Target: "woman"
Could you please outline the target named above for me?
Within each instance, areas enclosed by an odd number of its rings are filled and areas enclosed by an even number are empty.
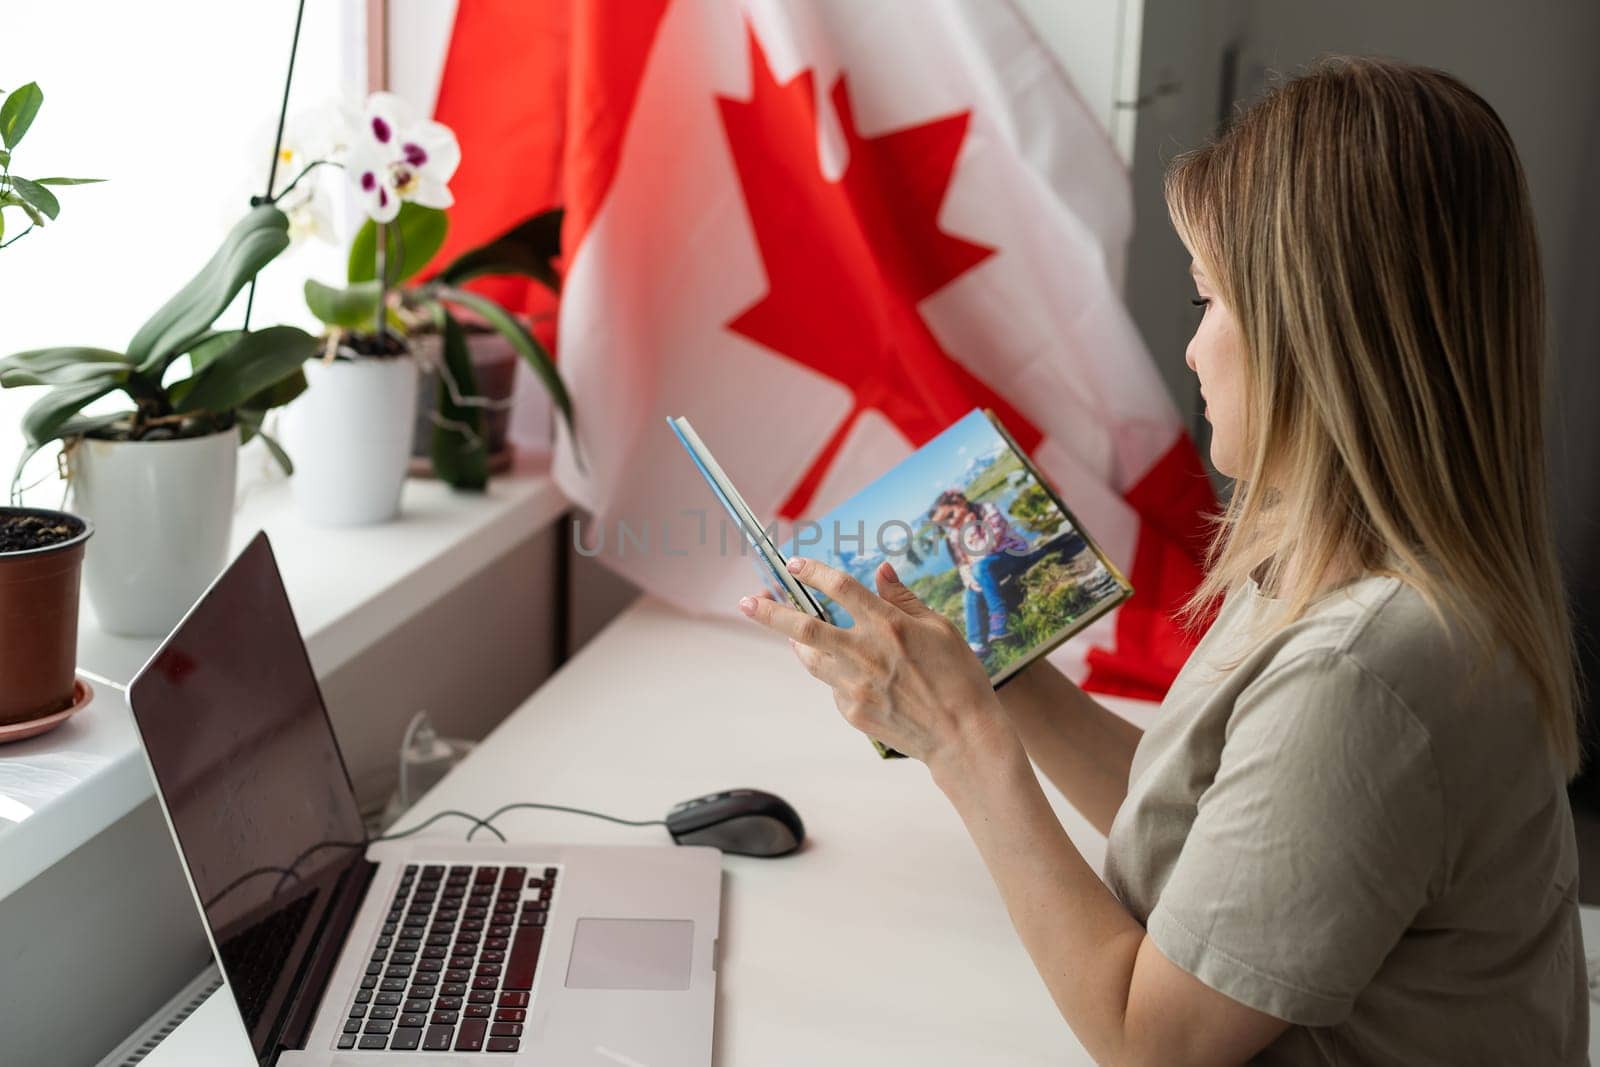
[[[1201,317],[1186,357],[1207,398],[1215,467],[1236,481],[1188,617],[1222,597],[1220,609],[1144,737],[1042,662],[996,695],[959,634],[880,567],[876,595],[815,561],[795,560],[798,577],[844,603],[857,626],[836,630],[769,601],[741,600],[744,612],[789,637],[803,666],[828,684],[849,723],[926,764],[970,831],[1058,1008],[1090,1053],[1106,1063],[1218,1063],[1583,1064],[1588,1024],[1573,831],[1564,786],[1580,761],[1571,631],[1548,526],[1541,429],[1542,285],[1526,190],[1508,132],[1485,101],[1445,74],[1383,62],[1338,59],[1278,88],[1211,145],[1176,161],[1165,184],[1171,218],[1191,255]],[[1040,791],[1029,757],[1109,836],[1105,884],[1077,854]]]

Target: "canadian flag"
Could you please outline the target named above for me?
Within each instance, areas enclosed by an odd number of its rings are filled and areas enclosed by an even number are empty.
[[[782,523],[824,513],[975,406],[992,408],[1134,585],[1136,596],[1052,657],[1088,689],[1159,700],[1194,644],[1170,615],[1199,580],[1205,513],[1216,503],[1194,447],[1116,291],[1132,220],[1128,174],[1054,57],[1006,0],[544,0],[534,3],[460,0],[434,110],[462,141],[447,257],[550,205],[566,206],[564,286],[558,316],[559,364],[574,397],[581,465],[564,435],[553,460],[558,484],[591,515],[576,533],[580,546],[645,589],[691,610],[728,612],[756,583],[710,494],[663,421],[686,414],[758,513]]]

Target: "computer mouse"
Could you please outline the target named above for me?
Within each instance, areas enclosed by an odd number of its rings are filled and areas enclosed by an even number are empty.
[[[710,846],[728,853],[759,857],[783,856],[797,850],[804,838],[803,823],[793,807],[775,795],[757,790],[742,788],[707,795],[678,804],[667,813],[665,822],[676,844]]]

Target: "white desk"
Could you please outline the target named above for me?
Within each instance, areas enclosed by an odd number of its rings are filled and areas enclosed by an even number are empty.
[[[884,760],[837,715],[825,688],[802,671],[783,642],[743,621],[693,619],[655,601],[642,600],[613,623],[486,740],[464,764],[422,800],[402,828],[444,807],[483,813],[512,800],[557,802],[635,818],[657,818],[678,800],[735,786],[762,787],[791,801],[806,822],[808,842],[799,854],[776,860],[726,856],[715,1048],[722,1067],[799,1065],[1086,1064],[1091,1062],[1058,1014],[1010,925],[997,892],[957,817],[919,763]],[[665,830],[621,827],[586,818],[525,810],[505,816],[500,824],[511,840],[599,843],[665,843]],[[145,1062],[155,1067],[217,1062],[213,1045],[197,1038],[204,1027],[236,1042],[237,1028],[213,1002]],[[1093,863],[1101,860],[1104,841],[1052,792],[1066,825]],[[453,837],[466,828],[440,824]]]
[[[654,817],[682,798],[741,784],[767,789],[791,800],[807,823],[808,844],[800,853],[776,861],[726,856],[716,1028],[716,1062],[723,1067],[1088,1064],[1092,1062],[1060,1019],[1005,916],[1000,900],[961,824],[918,763],[880,761],[865,740],[840,721],[824,688],[799,669],[786,646],[745,622],[696,620],[646,599],[627,611],[504,723],[465,763],[420,802],[402,828],[446,807],[484,813],[513,799],[561,802],[634,818]],[[231,1005],[214,996],[144,1062],[145,1067],[206,1067],[250,1060]],[[631,829],[556,813],[516,812],[499,823],[512,840],[634,844],[666,839],[662,829]],[[1046,784],[1046,792],[1081,851],[1098,867],[1105,841]],[[1582,909],[1589,952],[1600,948],[1600,909]],[[1141,724],[1154,706],[1106,699]],[[1600,1028],[1591,1028],[1591,1057],[1600,1064]]]

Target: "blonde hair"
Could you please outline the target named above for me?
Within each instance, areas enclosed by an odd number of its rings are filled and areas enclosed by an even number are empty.
[[[1519,159],[1504,124],[1481,97],[1444,72],[1365,58],[1333,58],[1274,89],[1210,144],[1176,159],[1166,175],[1165,192],[1173,223],[1242,331],[1246,388],[1243,432],[1245,467],[1224,512],[1214,517],[1206,577],[1179,614],[1192,625],[1259,566],[1286,606],[1272,628],[1293,622],[1319,597],[1325,573],[1348,565],[1367,573],[1394,575],[1415,588],[1448,632],[1454,617],[1479,653],[1476,670],[1496,661],[1503,644],[1526,673],[1553,752],[1570,777],[1580,766],[1578,680],[1573,629],[1551,534],[1542,428],[1544,297],[1535,231]]]

